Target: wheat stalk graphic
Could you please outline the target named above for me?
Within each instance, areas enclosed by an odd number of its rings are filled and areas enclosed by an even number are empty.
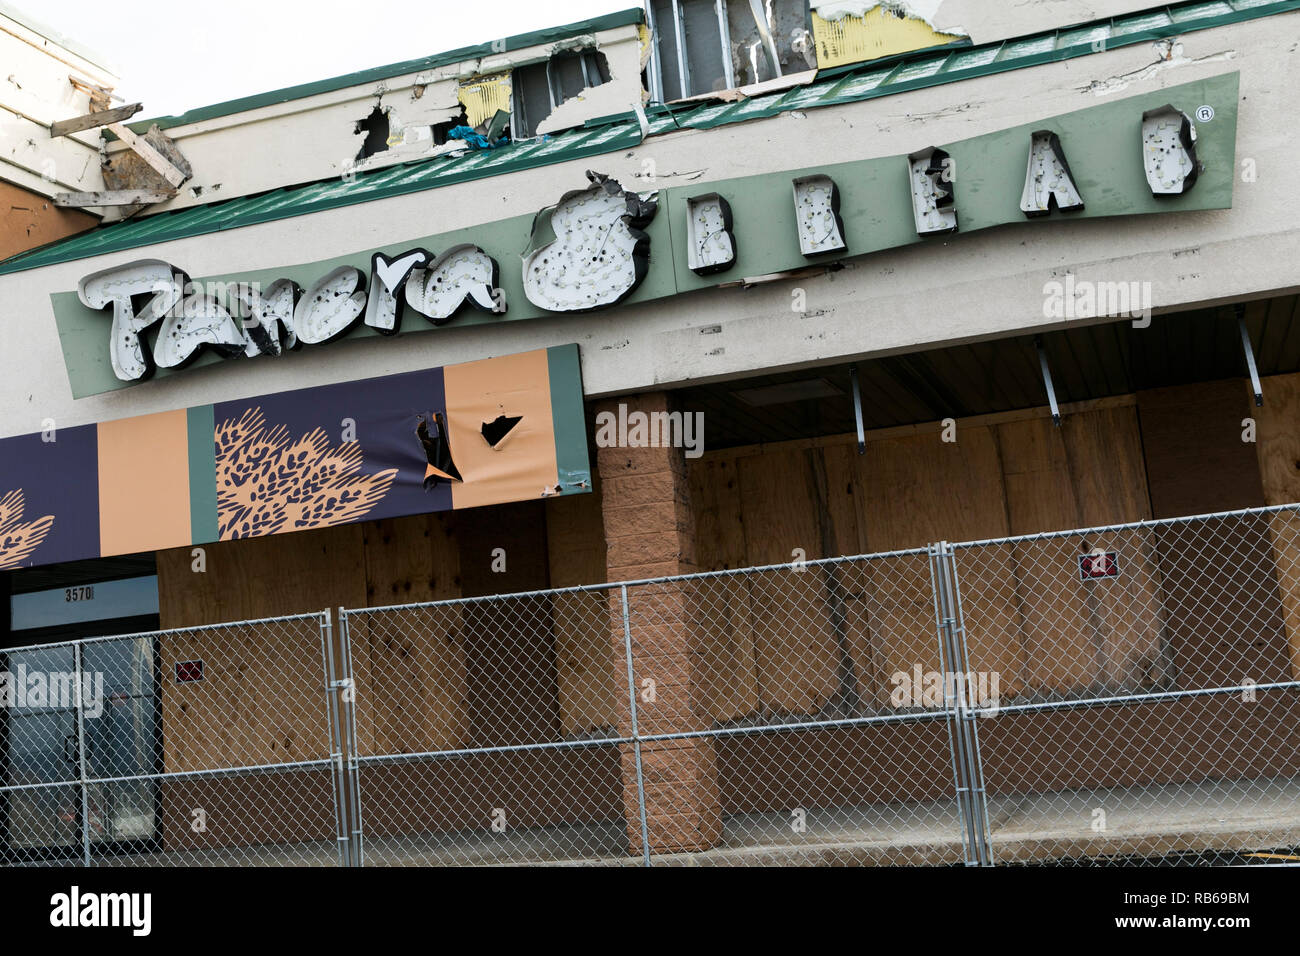
[[[220,540],[263,536],[281,532],[325,527],[359,520],[384,497],[398,472],[393,468],[373,475],[360,474],[364,456],[359,444],[351,441],[335,447],[321,428],[293,439],[284,425],[268,426],[260,406],[246,410],[241,417],[220,423],[215,429],[218,526]]]
[[[19,489],[8,492],[0,500],[0,570],[18,567],[42,542],[54,524],[54,515],[47,515],[29,522],[22,521],[25,506],[23,490]]]

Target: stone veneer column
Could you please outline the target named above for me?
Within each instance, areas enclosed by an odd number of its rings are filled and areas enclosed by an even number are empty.
[[[598,449],[609,582],[694,572],[694,524],[682,448],[617,447]],[[708,727],[707,709],[698,701],[698,654],[687,587],[654,585],[629,588],[633,665],[637,695],[638,729],[641,735],[679,733]],[[712,739],[690,738],[642,743],[641,750],[646,802],[648,842],[653,853],[698,851],[718,845],[722,829],[715,745]],[[630,736],[631,724],[620,591],[610,594],[613,658],[619,666],[620,736]],[[642,854],[642,847],[634,749],[624,744],[622,762],[625,819],[633,853]],[[596,410],[619,414],[619,405],[648,414],[673,410],[669,394],[656,392],[598,402]],[[654,701],[644,700],[642,680],[654,680]]]

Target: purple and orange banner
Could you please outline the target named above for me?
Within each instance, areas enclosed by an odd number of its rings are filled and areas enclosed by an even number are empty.
[[[0,440],[0,570],[297,531],[362,521],[585,492],[591,488],[577,345],[567,345],[415,372],[297,390]]]

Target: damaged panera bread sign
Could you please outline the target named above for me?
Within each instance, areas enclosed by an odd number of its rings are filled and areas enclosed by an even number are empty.
[[[231,360],[262,361],[339,339],[433,330],[445,326],[492,324],[654,300],[755,275],[765,275],[1026,220],[1088,218],[1231,208],[1239,75],[1230,73],[940,146],[922,143],[910,154],[769,173],[641,194],[597,172],[538,212],[329,259],[191,279],[185,263],[156,256],[85,274],[76,291],[55,292],[52,300],[75,398],[95,394],[191,366]],[[946,244],[929,253],[941,259],[958,247]]]

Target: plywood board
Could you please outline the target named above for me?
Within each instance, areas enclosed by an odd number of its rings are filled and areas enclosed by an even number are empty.
[[[1101,668],[1094,616],[1090,612],[1088,596],[1077,574],[1076,544],[1067,538],[1014,543],[1012,551],[1017,570],[1019,608],[1024,625],[1025,681],[1037,697],[1062,694],[1097,683]],[[1003,464],[1010,533],[1017,535],[1078,527],[1080,519],[1061,429],[1045,418],[998,425],[996,429]]]
[[[398,753],[456,749],[467,742],[467,681],[463,633],[463,615],[458,605],[437,608],[373,613],[351,617],[350,635],[356,691],[358,745],[364,753]],[[460,596],[458,547],[449,530],[448,515],[419,515],[362,524],[368,606],[438,601]]]
[[[698,672],[703,700],[710,702],[711,716],[716,723],[735,720],[755,713],[759,706],[758,678],[749,580],[742,576],[708,579],[692,590],[693,615],[698,627]],[[736,463],[728,460],[710,461],[702,459],[689,463],[688,476],[695,526],[696,562],[702,572],[742,568],[749,565]]]
[[[463,610],[468,695],[467,704],[470,743],[476,747],[554,741],[560,734],[555,638],[550,595],[540,595],[464,605]],[[462,587],[466,596],[529,592],[549,587],[549,575],[544,502],[537,501],[468,510],[454,514],[452,525],[459,550]]]
[[[621,656],[615,656],[611,645],[608,593],[602,590],[553,596],[553,617],[561,729],[567,735],[598,733],[618,726],[618,695],[620,685],[626,697],[626,682],[619,683]],[[562,588],[603,582],[607,579],[606,550],[599,483],[591,494],[559,497],[546,502],[546,527],[551,587]]]
[[[944,540],[960,541],[1008,535],[1006,499],[997,445],[992,430],[984,426],[958,426],[955,442],[943,442],[939,431],[869,443],[862,477],[867,489],[867,539],[873,551],[913,548]],[[999,672],[1002,694],[1013,695],[1022,685],[1023,651],[1021,646],[1014,560],[1007,545],[993,545],[965,554],[958,560],[970,669]],[[872,582],[880,611],[872,618],[872,630],[877,639],[877,664],[883,674],[910,673],[918,663],[924,671],[939,670],[938,640],[934,628],[923,625],[934,618],[932,587],[913,558],[872,567]]]
[[[1300,502],[1300,373],[1267,377],[1262,381],[1265,404],[1253,412],[1257,424],[1257,453],[1265,502],[1270,505]],[[1282,512],[1270,517],[1269,536],[1277,567],[1277,574],[1287,636],[1291,680],[1300,680],[1300,515],[1294,512]]]
[[[223,766],[324,758],[329,754],[319,628],[314,622],[292,622],[164,635],[160,640],[161,665],[167,678],[177,661],[204,660],[204,681],[184,684],[164,678],[162,700],[165,769],[170,772],[205,768],[218,758]],[[364,605],[365,585],[361,562],[361,528],[353,525],[272,537],[203,545],[202,572],[190,547],[157,552],[161,627],[165,629],[319,611],[339,603],[355,607]]]
[[[1019,579],[1019,603],[1024,626],[1028,681],[1039,695],[1067,694],[1090,689],[1122,689],[1150,685],[1164,675],[1161,636],[1163,610],[1156,586],[1147,536],[1137,531],[1016,542],[1012,547]],[[1014,535],[1143,520],[1150,517],[1140,439],[1134,410],[1129,406],[1091,410],[1067,416],[1059,429],[1044,419],[1003,424],[996,428],[1006,481],[1009,520]],[[1079,554],[1101,549],[1120,553],[1121,576],[1117,579],[1083,580],[1079,572]]]
[[[1243,419],[1261,410],[1251,408],[1247,400],[1247,387],[1240,378],[1221,381],[1138,392],[1137,396],[1153,517],[1160,518],[1202,514],[1264,505],[1260,461],[1251,445],[1242,441]]]
[[[818,714],[837,697],[839,654],[819,572],[790,568],[751,577],[750,584],[760,696],[763,708],[790,714]],[[822,530],[817,519],[819,502],[825,498],[816,488],[810,452],[789,452],[741,459],[737,464],[747,555],[752,564],[791,564],[797,549],[808,559],[822,557]]]

